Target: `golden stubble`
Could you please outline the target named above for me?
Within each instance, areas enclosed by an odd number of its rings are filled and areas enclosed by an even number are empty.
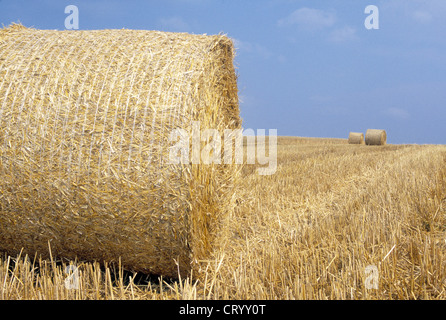
[[[110,268],[104,270],[90,263],[79,262],[81,289],[68,291],[62,285],[64,261],[55,266],[46,260],[21,259],[11,267],[11,257],[3,257],[0,267],[0,287],[3,299],[51,299],[69,296],[78,299],[319,299],[444,299],[446,294],[445,241],[446,217],[446,147],[438,145],[390,145],[375,147],[347,144],[348,140],[278,137],[278,169],[272,176],[259,176],[254,165],[245,165],[235,192],[236,208],[229,220],[225,245],[214,251],[211,259],[202,263],[201,269],[187,278],[175,281],[132,281],[139,276]],[[376,269],[375,278],[371,279],[367,267]],[[35,270],[42,270],[37,278]]]

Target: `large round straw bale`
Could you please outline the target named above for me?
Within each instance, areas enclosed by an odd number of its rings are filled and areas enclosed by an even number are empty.
[[[349,133],[348,142],[350,144],[364,144],[364,137],[363,133],[351,132]]]
[[[368,129],[366,132],[365,141],[366,145],[386,145],[387,135],[385,130],[373,129]]]
[[[120,258],[123,266],[130,270],[173,277],[188,273],[201,260],[207,259],[214,246],[220,242],[224,224],[233,206],[234,184],[239,170],[234,162],[222,164],[173,163],[169,159],[169,133],[180,128],[191,134],[193,126],[198,120],[202,129],[236,129],[241,127],[238,104],[236,75],[233,64],[233,42],[223,34],[214,36],[131,30],[69,31],[37,30],[14,26],[0,30],[0,249],[14,255],[24,248],[25,253],[49,256],[49,243],[52,255],[60,258],[114,262]]]

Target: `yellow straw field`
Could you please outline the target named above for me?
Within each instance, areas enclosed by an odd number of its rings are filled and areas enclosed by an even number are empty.
[[[200,261],[200,267],[188,277],[177,280],[147,278],[139,273],[127,272],[119,264],[103,266],[94,262],[61,260],[54,257],[43,259],[37,256],[0,256],[0,299],[446,299],[446,146],[434,145],[401,145],[369,146],[348,144],[347,139],[328,139],[279,137],[277,171],[274,175],[262,176],[257,174],[256,165],[245,165],[234,191],[236,206],[229,219],[225,244],[213,251],[209,260]]]

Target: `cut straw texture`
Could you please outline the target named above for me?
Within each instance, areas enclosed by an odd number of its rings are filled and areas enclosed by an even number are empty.
[[[348,142],[350,144],[364,144],[364,137],[363,133],[351,132],[349,133]]]
[[[14,25],[0,31],[0,249],[14,255],[24,248],[24,253],[49,255],[49,243],[54,257],[116,263],[120,257],[124,267],[130,270],[173,277],[186,275],[211,253],[224,233],[224,226],[233,207],[233,198],[238,169],[235,164],[170,164],[168,134],[178,127],[191,133],[193,121],[199,121],[202,129],[235,129],[241,127],[238,104],[236,75],[233,64],[234,51],[232,41],[224,35],[213,36],[130,30],[70,31],[36,30]]]
[[[387,135],[385,130],[373,129],[368,129],[366,133],[365,140],[366,145],[385,145],[387,140]]]

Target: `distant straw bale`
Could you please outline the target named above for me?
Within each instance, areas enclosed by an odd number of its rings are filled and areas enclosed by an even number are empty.
[[[385,145],[387,140],[387,135],[385,130],[373,129],[368,129],[366,133],[365,140],[366,145]]]
[[[54,255],[61,258],[115,262],[120,258],[124,267],[135,271],[175,277],[180,273],[187,274],[201,260],[207,259],[219,240],[233,205],[234,186],[238,170],[236,164],[170,164],[168,136],[173,129],[181,128],[190,133],[193,121],[200,121],[201,128],[232,129],[241,128],[238,103],[236,75],[233,64],[234,51],[232,41],[224,35],[209,36],[151,31],[123,30],[73,31],[34,30],[15,25],[0,31],[0,249],[14,255],[23,247],[26,253],[48,256],[48,242]]]
[[[364,137],[363,133],[351,132],[349,134],[348,143],[351,144],[364,144]]]

